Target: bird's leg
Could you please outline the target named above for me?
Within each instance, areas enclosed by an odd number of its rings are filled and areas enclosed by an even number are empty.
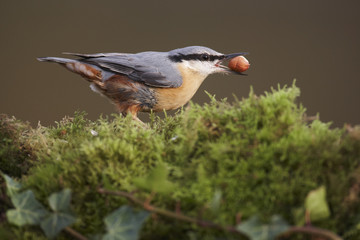
[[[138,123],[140,124],[138,125],[145,129],[148,129],[149,127],[147,124],[142,121],[137,117],[137,113],[134,113],[130,112],[131,115],[133,120],[137,122]]]
[[[127,113],[131,114],[133,120],[134,120],[141,123],[142,124],[144,124],[137,116],[138,111],[140,110],[138,106],[136,105],[132,105],[134,106],[130,106],[127,110]]]
[[[137,114],[133,115],[135,114],[130,113],[132,117],[133,120],[138,122],[144,125],[146,124],[140,120],[137,116]]]
[[[124,109],[121,109],[119,106],[119,110],[121,114],[125,117],[129,114],[131,115],[132,119],[138,123],[140,123],[141,126],[146,127],[148,126],[137,117],[137,113],[139,109],[139,107],[135,105],[133,106],[129,107],[124,111],[120,111]]]

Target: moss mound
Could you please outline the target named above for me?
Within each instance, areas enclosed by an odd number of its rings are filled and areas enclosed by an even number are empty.
[[[1,118],[0,133],[2,140],[0,147],[1,170],[12,176],[20,177],[25,189],[32,189],[39,201],[44,203],[50,194],[69,187],[72,191],[72,207],[78,219],[73,228],[87,236],[102,232],[104,227],[103,218],[121,205],[132,205],[126,198],[99,194],[99,186],[131,193],[139,188],[136,179],[148,176],[155,167],[161,164],[167,168],[169,181],[173,183],[170,190],[155,194],[151,202],[156,207],[172,210],[178,205],[184,214],[195,218],[200,217],[221,225],[236,225],[236,217],[245,220],[257,214],[265,221],[276,213],[294,225],[299,222],[296,211],[304,205],[304,201],[309,191],[325,185],[331,214],[329,218],[316,222],[316,226],[330,230],[348,239],[360,239],[360,232],[356,226],[360,221],[359,197],[360,181],[360,128],[347,126],[342,129],[331,129],[329,124],[316,119],[311,121],[306,117],[304,108],[295,102],[300,93],[296,86],[278,89],[257,97],[252,91],[248,98],[230,103],[225,100],[219,101],[212,98],[210,103],[202,106],[192,104],[172,117],[160,119],[153,115],[148,127],[141,127],[130,119],[117,116],[110,118],[101,118],[94,122],[87,120],[84,113],[78,113],[72,118],[65,118],[54,127],[32,129],[19,127],[13,122],[14,131],[9,131],[8,118]],[[219,235],[224,239],[233,239],[233,235],[160,216],[153,216],[145,225],[141,232],[141,239],[212,239]],[[11,232],[19,239],[35,239],[44,238],[41,232],[35,229],[11,227]],[[146,198],[150,195],[150,191],[140,190],[135,196]],[[22,168],[29,158],[33,164],[28,172]],[[221,200],[215,212],[212,206],[217,196]],[[59,237],[66,239],[67,235],[63,233]],[[2,226],[9,225],[3,220]],[[23,134],[27,131],[33,134]]]

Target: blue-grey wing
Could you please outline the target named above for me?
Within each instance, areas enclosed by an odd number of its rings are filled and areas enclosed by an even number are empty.
[[[171,64],[167,57],[166,53],[156,52],[143,52],[145,53],[133,54],[110,53],[88,54],[72,54],[76,56],[83,57],[79,61],[97,66],[102,69],[118,74],[125,75],[131,79],[152,87],[160,87],[165,88],[180,87],[182,84],[182,79],[178,70],[173,66]]]

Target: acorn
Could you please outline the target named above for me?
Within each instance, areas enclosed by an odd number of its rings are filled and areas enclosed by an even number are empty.
[[[228,66],[231,70],[238,72],[243,72],[249,69],[250,65],[248,60],[243,56],[237,56],[239,57],[235,57],[230,60]]]

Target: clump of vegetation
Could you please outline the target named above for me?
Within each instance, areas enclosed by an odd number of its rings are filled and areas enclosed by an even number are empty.
[[[0,169],[5,173],[14,176],[19,177],[26,172],[30,165],[29,159],[34,159],[32,152],[31,146],[28,145],[27,136],[30,134],[31,128],[28,124],[15,119],[14,117],[10,118],[6,115],[0,115]]]
[[[113,239],[117,236],[125,236],[130,239],[187,239],[273,239],[278,235],[294,239],[310,233],[310,228],[325,239],[338,239],[336,234],[347,239],[360,239],[360,209],[359,205],[360,173],[360,127],[346,126],[342,129],[331,129],[330,124],[308,118],[303,107],[295,102],[301,91],[294,85],[256,96],[251,90],[248,98],[229,103],[225,100],[218,101],[212,96],[210,103],[202,106],[193,103],[176,114],[160,119],[153,114],[146,128],[128,118],[115,116],[94,121],[87,120],[84,113],[76,113],[72,119],[68,117],[59,122],[56,127],[31,129],[28,125],[6,118],[1,119],[0,136],[4,139],[0,149],[1,169],[7,182],[8,190],[2,197],[7,204],[1,211],[7,211],[8,220],[3,219],[1,224],[5,232],[18,239],[43,239],[56,236],[60,239],[75,238]],[[29,222],[41,227],[30,227],[25,224],[18,224],[10,214],[21,214],[21,210],[15,203],[21,193],[38,202],[46,213],[35,222]],[[45,220],[61,216],[67,215],[68,222],[52,232],[46,228]],[[10,194],[9,190],[14,182],[9,177],[17,178],[21,187]],[[131,222],[131,233],[118,231],[126,227],[123,222]],[[67,199],[64,205],[55,205],[56,199]],[[10,223],[27,226],[19,228]],[[265,226],[262,231],[256,230],[260,226]],[[114,219],[126,219],[119,222]]]

